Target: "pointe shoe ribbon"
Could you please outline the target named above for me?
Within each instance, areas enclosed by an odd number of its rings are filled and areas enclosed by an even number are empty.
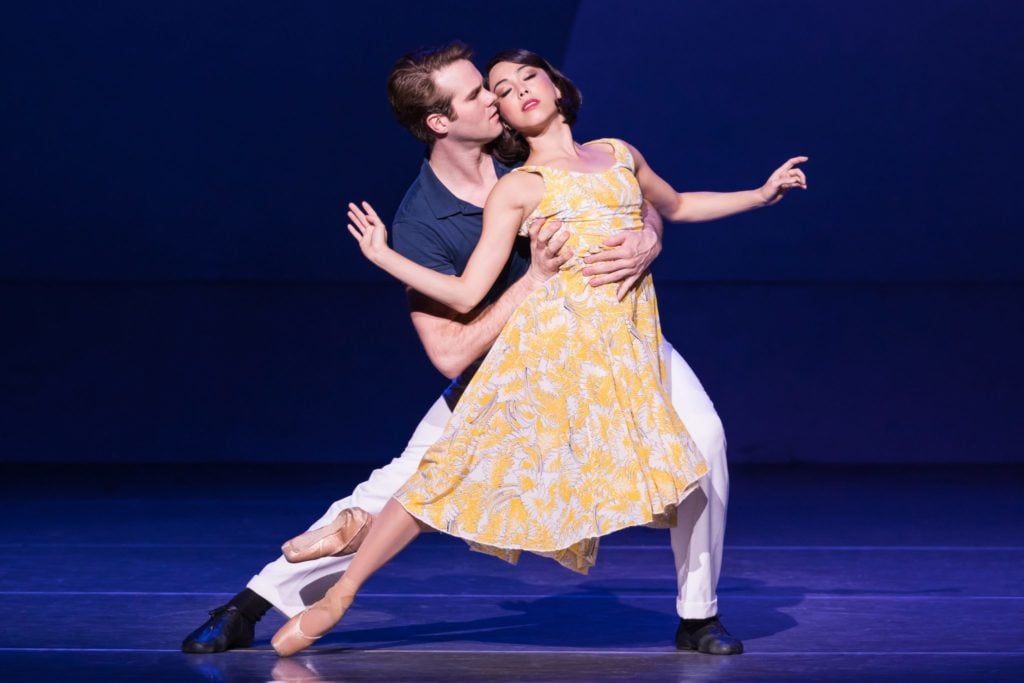
[[[359,507],[344,508],[333,521],[325,526],[310,530],[285,542],[281,549],[286,560],[293,563],[307,561],[328,556],[341,556],[356,552],[369,531],[373,521],[373,516]]]
[[[276,632],[271,641],[271,645],[278,655],[282,657],[290,656],[310,646],[337,625],[353,602],[356,595],[343,578],[330,588],[323,598],[293,617]],[[318,622],[317,635],[307,635],[302,628],[302,617]]]

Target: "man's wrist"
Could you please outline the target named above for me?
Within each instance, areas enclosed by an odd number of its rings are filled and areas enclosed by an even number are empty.
[[[659,256],[662,249],[662,236],[660,232],[651,226],[645,226],[644,231],[648,243],[644,245],[645,257],[647,267]]]

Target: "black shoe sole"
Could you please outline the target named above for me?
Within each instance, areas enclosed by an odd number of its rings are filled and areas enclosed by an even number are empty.
[[[236,649],[244,649],[251,646],[251,641],[248,643],[228,644],[224,647],[220,647],[214,643],[205,644],[199,643],[183,643],[181,649],[182,653],[193,654],[214,654]]]
[[[733,651],[719,652],[715,652],[701,649],[697,646],[692,644],[682,644],[678,642],[676,644],[676,649],[682,651],[692,651],[714,656],[729,656],[742,654],[744,650],[742,643],[738,643],[738,647]]]

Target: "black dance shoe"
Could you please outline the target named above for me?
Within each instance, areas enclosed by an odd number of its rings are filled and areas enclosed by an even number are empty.
[[[695,650],[705,654],[720,655],[734,655],[743,653],[743,645],[741,641],[730,634],[716,616],[706,619],[681,620],[675,636],[676,648],[680,650]]]
[[[255,623],[246,617],[233,605],[224,605],[209,612],[210,618],[201,626],[186,637],[182,644],[182,651],[186,653],[199,654],[219,653],[230,649],[250,647],[254,637]]]

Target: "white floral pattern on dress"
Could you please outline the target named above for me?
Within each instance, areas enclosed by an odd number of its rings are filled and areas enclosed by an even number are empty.
[[[523,550],[550,557],[569,568],[584,574],[596,561],[599,537],[629,526],[674,524],[675,509],[707,472],[706,463],[671,404],[656,298],[650,274],[645,275],[620,303],[615,296],[616,286],[589,287],[581,273],[583,255],[601,249],[603,241],[619,231],[640,229],[642,198],[631,154],[620,140],[596,140],[613,148],[615,164],[601,173],[580,173],[542,166],[524,166],[515,171],[541,174],[545,183],[544,198],[522,228],[539,216],[559,218],[571,234],[567,245],[577,255],[517,308],[464,393],[441,437],[427,452],[417,472],[395,496],[412,515],[435,529],[463,538],[472,548],[515,563]]]

